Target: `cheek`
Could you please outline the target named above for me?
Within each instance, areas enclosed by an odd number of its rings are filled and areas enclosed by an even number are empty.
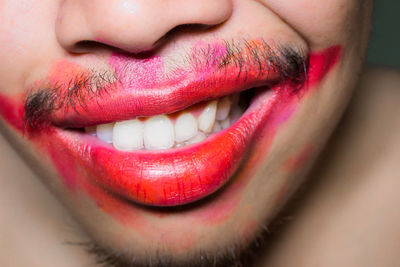
[[[311,144],[306,144],[308,145],[303,145],[305,146],[294,154],[294,155],[287,158],[281,166],[281,170],[283,171],[290,172],[294,172],[300,170],[307,162],[314,151],[314,146]]]
[[[22,93],[27,83],[26,78],[31,77],[34,79],[44,74],[39,72],[43,71],[46,67],[47,61],[59,52],[59,47],[57,41],[54,36],[54,23],[57,12],[57,1],[47,1],[29,0],[10,1],[0,1],[0,43],[1,47],[0,60],[0,79],[2,83],[0,86],[0,92],[9,94],[14,93],[18,90]]]
[[[262,3],[266,5],[280,16],[285,21],[306,39],[312,49],[318,49],[336,43],[345,43],[349,34],[355,26],[359,26],[360,18],[360,10],[362,6],[358,0],[346,0],[324,1],[302,0],[283,1],[263,0]]]

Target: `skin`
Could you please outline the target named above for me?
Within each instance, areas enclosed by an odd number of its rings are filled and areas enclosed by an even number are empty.
[[[95,6],[89,1],[2,1],[0,37],[4,47],[0,55],[2,62],[0,94],[7,97],[25,93],[31,84],[45,77],[54,63],[62,59],[73,61],[86,67],[104,66],[104,61],[116,48],[133,54],[151,50],[163,57],[179,57],[179,46],[190,46],[200,40],[247,38],[266,38],[278,42],[289,43],[308,51],[319,51],[338,44],[342,49],[342,55],[338,63],[312,91],[303,98],[296,110],[281,127],[270,143],[260,143],[262,159],[253,172],[248,172],[244,183],[234,183],[223,192],[203,203],[182,210],[165,212],[124,203],[86,184],[73,193],[67,188],[50,159],[29,140],[23,137],[5,121],[1,119],[1,132],[12,145],[36,171],[34,175],[26,173],[21,175],[39,178],[67,208],[84,232],[107,249],[127,255],[134,254],[141,260],[158,252],[167,255],[173,255],[175,261],[183,261],[199,249],[209,252],[238,243],[243,247],[272,219],[304,178],[336,125],[351,96],[362,66],[362,60],[366,49],[372,5],[371,1],[354,1],[342,0],[332,1],[328,4],[309,1],[192,1],[152,1],[99,1]],[[196,23],[210,25],[206,30],[193,27],[180,28],[164,38],[165,34],[179,25]],[[105,206],[99,207],[96,197],[100,194]],[[78,43],[85,40],[97,41],[94,45]],[[86,258],[73,250],[68,251],[79,258]],[[277,247],[276,258],[279,262],[280,251]]]
[[[392,114],[397,114],[400,101],[400,93],[398,89],[400,74],[398,70],[375,68],[366,69],[359,85],[344,117],[321,158],[320,164],[314,168],[306,188],[298,197],[286,214],[296,219],[287,221],[275,236],[269,251],[262,256],[261,262],[265,262],[265,266],[363,266],[396,266],[400,263],[397,254],[399,247],[399,224],[400,220],[398,203],[400,199],[396,189],[399,184],[399,169],[398,162],[400,143],[396,135],[399,131],[400,123],[391,119]],[[383,132],[382,129],[391,129]]]

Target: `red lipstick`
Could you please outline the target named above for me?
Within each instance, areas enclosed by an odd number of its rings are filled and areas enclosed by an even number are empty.
[[[186,108],[200,102],[218,98],[240,92],[244,90],[266,84],[266,80],[271,84],[281,79],[279,69],[265,60],[258,63],[244,64],[237,67],[237,58],[227,58],[226,47],[217,44],[207,50],[207,58],[199,62],[188,61],[184,67],[179,67],[169,72],[165,72],[163,60],[157,55],[144,60],[130,57],[120,54],[113,54],[108,61],[113,70],[113,82],[106,85],[95,88],[96,93],[80,90],[77,103],[70,105],[68,96],[74,93],[70,88],[66,87],[64,92],[57,92],[57,95],[63,96],[55,105],[63,107],[52,113],[49,119],[52,124],[64,128],[78,128],[141,117],[147,117],[162,114],[169,114]],[[194,47],[191,58],[195,58],[203,48],[199,45]],[[57,70],[57,79],[49,78],[54,81],[51,87],[55,87],[59,84],[69,81],[60,82],[59,74]],[[264,44],[260,42],[254,42],[252,49],[261,49]],[[251,53],[250,47],[239,52],[241,57]],[[78,68],[78,75],[91,76]],[[66,68],[64,63],[61,68]]]
[[[170,150],[126,152],[118,151],[100,141],[96,138],[63,131],[57,131],[54,137],[68,147],[72,157],[79,159],[81,165],[85,166],[98,183],[116,193],[134,201],[150,205],[165,206],[186,204],[207,196],[222,186],[232,175],[244,157],[258,128],[267,118],[274,99],[272,92],[267,92],[257,97],[253,103],[254,107],[249,109],[240,120],[229,128],[213,136],[198,144]]]

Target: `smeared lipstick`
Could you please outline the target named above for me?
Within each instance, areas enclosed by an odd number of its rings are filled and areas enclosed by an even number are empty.
[[[38,96],[48,100],[47,106],[51,111],[47,120],[53,125],[63,128],[78,128],[141,117],[147,117],[162,114],[167,114],[187,108],[197,103],[237,93],[253,87],[258,87],[299,76],[306,56],[289,49],[272,48],[263,41],[253,41],[246,44],[244,48],[231,49],[229,45],[200,43],[193,47],[190,57],[182,66],[166,71],[163,59],[156,55],[145,59],[138,59],[126,55],[113,53],[108,62],[114,72],[106,74],[99,73],[93,74],[78,65],[62,61],[55,66],[49,77],[45,80],[42,86],[39,81],[36,86],[46,88],[39,93],[34,92],[33,96]],[[92,76],[96,76],[96,81],[92,80]]]
[[[176,149],[161,151],[148,151],[126,152],[118,151],[94,138],[83,134],[54,127],[48,132],[43,134],[43,138],[51,138],[50,147],[56,143],[71,161],[78,164],[92,181],[104,188],[133,201],[148,205],[167,206],[186,204],[205,197],[222,187],[233,175],[235,171],[245,158],[254,140],[262,138],[264,131],[275,123],[280,123],[281,111],[285,110],[315,83],[319,82],[336,63],[340,55],[341,47],[332,47],[319,53],[311,54],[309,60],[308,83],[299,90],[293,90],[298,84],[286,79],[272,86],[267,86],[264,91],[254,98],[249,108],[239,121],[227,129],[198,144]],[[148,107],[150,113],[146,113],[145,107],[149,106],[154,107],[147,102],[141,106],[134,102],[126,102],[118,108],[110,104],[116,100],[112,97],[100,105],[107,107],[105,115],[100,115],[98,103],[89,106],[78,108],[77,112],[58,112],[52,113],[51,120],[55,125],[84,126],[111,121],[115,119],[119,120],[138,115],[138,109],[142,114],[150,115],[159,112],[173,111],[185,107],[191,103],[226,95],[258,84],[267,77],[260,78],[259,73],[250,71],[243,80],[237,80],[237,76],[231,78],[224,82],[220,80],[209,80],[201,93],[187,87],[170,87],[175,89],[166,91],[172,108],[168,109],[166,103],[160,110],[154,111]],[[143,98],[159,96],[157,88]],[[125,109],[129,106],[134,107],[130,111]],[[218,92],[210,91],[210,87]],[[115,98],[121,98],[120,93]],[[196,81],[195,86],[200,86]],[[274,80],[273,76],[267,76]],[[187,98],[185,92],[189,94]],[[127,111],[128,115],[123,112]]]

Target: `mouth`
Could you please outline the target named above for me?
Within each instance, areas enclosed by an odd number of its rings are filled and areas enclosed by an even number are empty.
[[[252,149],[260,139],[267,138],[267,131],[274,132],[279,124],[287,117],[293,103],[299,101],[309,86],[323,78],[330,67],[336,62],[340,50],[334,47],[309,58],[307,72],[304,59],[290,62],[297,66],[290,71],[281,72],[267,61],[264,68],[258,59],[247,65],[233,64],[228,68],[220,68],[207,66],[206,71],[187,72],[179,70],[175,80],[156,80],[160,73],[155,70],[153,78],[150,69],[133,69],[138,73],[143,73],[147,80],[135,77],[134,81],[118,78],[118,83],[109,84],[107,93],[99,98],[97,91],[95,98],[81,93],[77,96],[65,90],[61,95],[73,96],[76,100],[83,100],[83,104],[66,106],[62,103],[72,103],[72,99],[67,99],[54,95],[49,99],[59,101],[56,105],[42,94],[37,94],[39,101],[33,97],[25,103],[25,121],[35,122],[35,115],[44,113],[30,109],[30,104],[37,106],[46,103],[44,110],[53,108],[52,112],[44,116],[51,124],[48,131],[42,131],[46,145],[62,177],[70,176],[74,165],[79,166],[78,175],[112,193],[134,202],[151,206],[174,206],[187,204],[205,198],[223,187],[230,179],[234,179],[235,173],[241,165],[245,163]],[[62,155],[63,162],[59,162],[54,158],[55,154]],[[123,67],[134,65],[137,62],[124,62]],[[139,63],[148,67],[149,61],[145,64]],[[161,66],[152,66],[152,70]],[[148,79],[157,81],[152,83]]]
[[[293,89],[288,85],[284,89],[280,83],[278,91],[269,86],[254,88],[197,104],[173,113],[142,117],[81,128],[69,129],[57,128],[56,137],[63,145],[94,179],[97,184],[129,200],[150,206],[174,206],[187,204],[202,199],[218,190],[231,179],[257,138],[257,131],[271,122],[267,119],[276,101],[281,101]]]

